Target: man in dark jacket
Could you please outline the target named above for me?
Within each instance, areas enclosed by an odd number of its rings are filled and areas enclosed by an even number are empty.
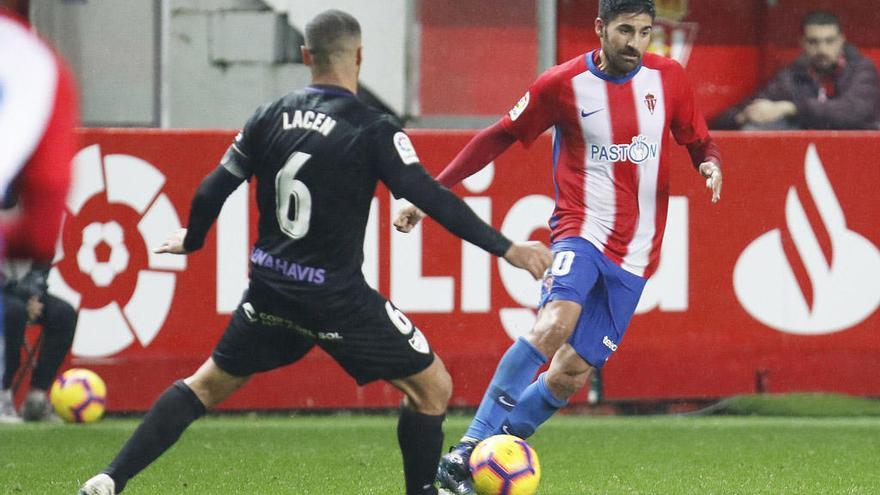
[[[25,261],[7,261],[2,266],[4,285],[2,289],[3,321],[5,328],[5,366],[0,369],[0,424],[20,422],[22,417],[25,421],[56,420],[47,393],[60,367],[71,347],[77,322],[77,312],[69,303],[47,292],[48,286],[47,282],[50,265],[46,263],[32,263]],[[12,387],[15,376],[22,365],[20,349],[23,344],[27,323],[37,323],[43,326],[43,340],[31,378],[29,391],[21,408],[21,418],[15,411],[12,401]]]
[[[874,62],[861,54],[854,46],[847,44],[836,15],[825,11],[815,11],[806,15],[802,22],[803,35],[802,42],[803,53],[795,62],[781,70],[769,84],[751,97],[721,114],[713,123],[712,127],[718,129],[773,130],[784,129],[876,129],[880,120],[880,79]]]

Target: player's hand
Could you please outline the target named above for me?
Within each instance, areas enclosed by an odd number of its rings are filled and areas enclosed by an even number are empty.
[[[552,262],[552,255],[550,250],[542,243],[538,241],[529,241],[525,242],[513,243],[504,255],[504,259],[512,265],[519,268],[526,270],[537,280],[542,278],[545,272]]]
[[[399,232],[408,233],[427,215],[414,205],[409,205],[400,209],[393,223],[395,227]]]
[[[706,188],[712,191],[712,197],[711,201],[715,203],[719,201],[721,197],[722,181],[723,181],[721,168],[718,165],[711,161],[707,161],[700,164],[699,170],[701,174],[706,180]]]
[[[154,250],[154,253],[164,253],[185,255],[188,252],[184,249],[183,242],[186,236],[187,230],[186,228],[181,228],[170,235],[159,247]]]

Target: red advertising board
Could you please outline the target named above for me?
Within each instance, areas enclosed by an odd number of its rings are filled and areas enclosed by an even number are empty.
[[[769,391],[834,391],[880,397],[880,252],[880,203],[875,196],[880,170],[869,158],[880,154],[880,138],[870,133],[727,134],[716,136],[725,158],[725,181],[722,201],[714,206],[682,149],[675,150],[668,226],[660,269],[649,285],[625,340],[602,374],[608,399],[657,399],[714,397],[754,391],[756,372],[761,374]],[[172,380],[188,375],[207,358],[245,287],[250,243],[254,240],[256,212],[245,189],[231,196],[203,250],[186,258],[149,253],[168,233],[186,223],[191,195],[202,177],[214,167],[234,133],[213,131],[84,130],[57,263],[49,283],[53,292],[72,301],[81,311],[70,365],[92,368],[107,380],[110,410],[143,410]],[[527,331],[533,319],[539,284],[504,263],[454,238],[431,220],[409,236],[392,232],[391,219],[398,206],[380,185],[366,236],[364,271],[367,279],[393,300],[427,336],[454,376],[456,405],[476,405],[498,359],[514,337]],[[546,221],[553,203],[549,137],[544,136],[527,151],[517,144],[489,168],[455,188],[473,209],[513,239],[547,239]],[[394,407],[401,395],[383,382],[360,388],[317,348],[298,364],[256,377],[223,406],[232,409]],[[413,131],[413,140],[423,161],[434,174],[470,139],[472,132]]]

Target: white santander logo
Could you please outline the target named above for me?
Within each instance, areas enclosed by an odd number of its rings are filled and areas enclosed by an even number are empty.
[[[872,314],[880,304],[880,252],[869,240],[848,229],[843,211],[826,174],[815,146],[811,144],[806,153],[805,165],[806,185],[818,212],[822,223],[814,228],[824,230],[830,240],[830,252],[822,247],[819,237],[810,222],[795,187],[789,188],[785,206],[786,227],[795,249],[797,259],[791,260],[786,256],[783,245],[783,229],[775,229],[764,234],[749,245],[741,255],[734,269],[734,289],[739,300],[748,313],[761,322],[782,332],[805,335],[827,334],[854,326]],[[798,268],[807,275],[799,278],[796,274]]]
[[[88,357],[109,356],[125,349],[136,341],[145,347],[156,337],[170,310],[176,282],[176,272],[186,268],[186,258],[181,256],[155,255],[150,248],[161,244],[167,234],[180,227],[179,218],[171,202],[161,191],[166,179],[153,165],[139,158],[121,154],[110,154],[102,158],[99,145],[91,145],[81,150],[74,159],[72,188],[66,203],[67,211],[49,282],[51,292],[69,301],[80,312],[72,351],[75,356]]]

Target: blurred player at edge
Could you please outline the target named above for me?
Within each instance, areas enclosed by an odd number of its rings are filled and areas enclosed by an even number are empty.
[[[460,493],[472,493],[466,463],[475,442],[503,431],[526,439],[587,382],[593,369],[601,368],[620,344],[646,282],[657,267],[666,220],[669,170],[669,130],[678,143],[687,147],[695,169],[703,176],[715,202],[720,199],[722,178],[719,152],[709,135],[703,116],[695,107],[692,89],[681,66],[673,60],[647,53],[655,11],[652,0],[601,0],[595,29],[602,47],[552,68],[540,76],[514,108],[500,121],[477,134],[437,178],[448,188],[481,169],[517,140],[528,146],[547,129],[553,127],[553,177],[556,188],[556,205],[550,224],[554,262],[544,281],[537,323],[526,337],[518,339],[503,356],[467,433],[441,461],[437,477],[441,487]],[[424,215],[411,205],[401,210],[394,225],[407,233]],[[533,380],[536,371],[551,357],[550,369]]]
[[[3,219],[0,228],[2,256],[9,258],[23,258],[49,262],[53,256],[70,181],[70,167],[76,148],[77,104],[73,78],[62,60],[47,43],[34,33],[27,22],[28,1],[0,1],[0,204],[18,203],[20,207],[11,216]],[[5,340],[0,322],[0,371],[3,367]],[[0,403],[11,403],[11,391],[3,391]]]
[[[397,432],[403,459],[406,494],[437,494],[434,478],[443,443],[442,423],[451,391],[451,378],[419,329],[396,307],[367,285],[361,270],[365,229],[377,180],[384,182],[396,197],[405,197],[425,210],[452,232],[540,278],[552,260],[549,250],[538,242],[514,243],[480,220],[459,198],[433,180],[423,168],[408,137],[390,117],[367,107],[355,97],[362,56],[360,27],[356,19],[346,13],[330,9],[307,24],[303,57],[312,74],[312,85],[258,109],[229,148],[218,167],[203,180],[193,200],[188,227],[172,235],[156,252],[188,255],[201,247],[227,196],[250,177],[256,177],[260,232],[251,256],[252,268],[249,289],[210,358],[191,377],[175,383],[158,398],[137,430],[104,472],[90,479],[79,492],[88,495],[120,493],[130,479],[170,447],[190,423],[233,393],[253,375],[298,361],[317,344],[362,385],[378,379],[387,380],[405,394]]]

